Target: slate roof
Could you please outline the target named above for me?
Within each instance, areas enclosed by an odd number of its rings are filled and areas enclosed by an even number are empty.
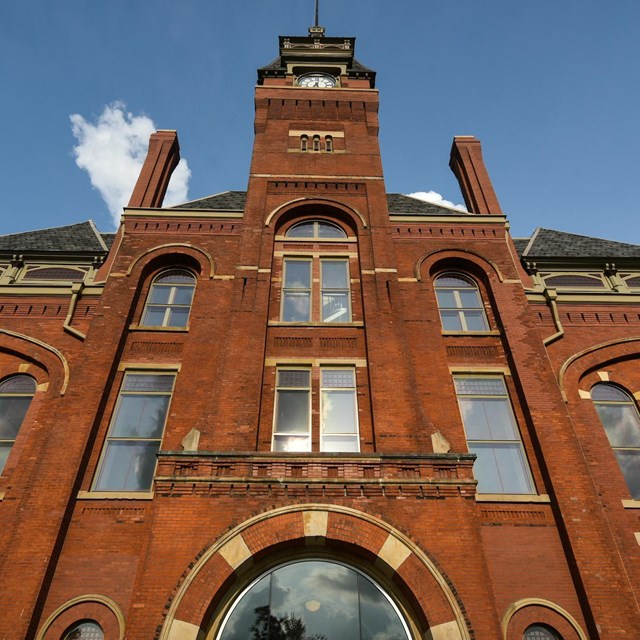
[[[418,215],[470,215],[465,212],[448,208],[401,194],[387,194],[389,212],[393,214]],[[171,207],[177,209],[243,211],[246,204],[246,191],[228,191],[217,194]]]
[[[537,228],[532,237],[533,241],[521,254],[523,258],[599,258],[603,259],[610,258],[640,258],[640,245],[636,245],[607,240],[541,228]]]
[[[0,251],[21,253],[26,252],[49,253],[68,253],[72,252],[89,253],[96,255],[108,253],[93,222],[90,220],[80,223],[64,226],[0,236]]]
[[[531,238],[513,238],[514,245],[519,256],[522,256]]]

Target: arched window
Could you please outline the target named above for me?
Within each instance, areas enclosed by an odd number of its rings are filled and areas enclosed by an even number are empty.
[[[162,273],[155,278],[151,286],[147,299],[141,323],[143,326],[160,327],[187,327],[195,285],[195,278],[191,272],[179,269],[173,269]]]
[[[318,135],[314,135],[313,138],[313,151],[320,151],[320,136]]]
[[[409,640],[410,636],[406,625],[392,601],[376,583],[359,571],[341,564],[324,560],[305,560],[280,566],[261,577],[242,593],[223,621],[217,640],[245,640],[249,638],[260,638],[266,640],[280,640],[284,638],[303,638],[307,640],[331,640],[377,638],[389,638],[395,640]]]
[[[36,389],[35,380],[29,376],[23,375],[16,375],[7,379],[0,384],[0,473],[3,469]]]
[[[523,640],[561,640],[561,637],[549,627],[536,624],[527,628],[523,636]]]
[[[302,134],[300,138],[300,150],[304,152],[308,151],[308,137],[306,134]]]
[[[489,330],[488,324],[479,292],[476,284],[471,279],[456,273],[446,273],[436,277],[435,288],[443,329],[447,331],[480,332]]]
[[[63,640],[104,640],[104,634],[102,629],[95,621],[88,620],[76,623],[63,635]]]
[[[634,499],[640,499],[640,415],[633,399],[622,389],[612,384],[604,383],[598,383],[591,389],[591,396],[630,492]]]
[[[332,152],[333,150],[333,139],[331,135],[327,135],[326,137],[325,135],[325,151],[328,152]]]
[[[337,225],[324,221],[315,221],[311,220],[298,223],[289,228],[285,234],[287,238],[315,238],[319,239],[336,238],[347,238],[347,235],[343,229]]]

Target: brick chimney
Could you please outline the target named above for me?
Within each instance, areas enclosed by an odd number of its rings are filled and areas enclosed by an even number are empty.
[[[156,208],[161,207],[172,174],[180,159],[177,131],[161,130],[151,134],[147,155],[129,202],[128,207],[141,208]]]
[[[476,214],[503,214],[483,160],[480,140],[472,136],[455,136],[452,145],[449,164],[459,183],[464,200],[469,211]]]

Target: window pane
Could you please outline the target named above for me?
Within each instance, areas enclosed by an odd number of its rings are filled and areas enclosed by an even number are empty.
[[[310,451],[310,440],[308,436],[286,436],[274,435],[273,451],[278,452],[306,452]]]
[[[467,331],[487,331],[488,327],[486,319],[482,311],[469,311],[467,310],[463,312],[467,327]]]
[[[73,626],[71,630],[64,636],[64,640],[104,640],[104,635],[102,629],[96,623],[90,622],[83,622]]]
[[[591,391],[591,398],[595,401],[631,402],[631,398],[627,394],[617,387],[611,384],[596,384]]]
[[[285,292],[284,296],[283,315],[282,320],[286,322],[308,322],[310,319],[310,293],[291,293]]]
[[[285,263],[285,288],[304,289],[309,289],[311,285],[311,264],[309,261],[295,260],[287,260]]]
[[[188,283],[195,284],[195,278],[191,273],[181,270],[173,270],[168,272],[165,272],[156,278],[154,282],[166,284],[177,284]]]
[[[455,377],[454,381],[457,393],[464,395],[507,395],[506,388],[503,379],[497,377],[491,378],[475,377]]]
[[[406,633],[397,613],[382,592],[366,578],[359,574],[358,576],[361,631],[360,639],[365,640],[379,640],[383,639],[394,640],[400,640],[406,638]]]
[[[34,379],[25,375],[15,375],[5,380],[0,386],[0,394],[28,394],[33,395],[36,390],[36,384]]]
[[[277,406],[276,429],[276,433],[306,433],[309,429],[309,391],[278,390],[277,397]]]
[[[322,369],[322,386],[325,388],[329,387],[332,388],[353,388],[355,385],[354,374],[354,370],[330,369]]]
[[[159,306],[155,306],[153,307],[147,307],[142,321],[142,326],[155,327],[159,327],[164,326],[164,320],[166,312],[167,307]]]
[[[323,322],[349,322],[349,295],[346,293],[323,293],[322,298],[322,318]]]
[[[5,439],[14,440],[16,437],[27,411],[32,398],[31,397],[9,396],[0,397],[0,439]]]
[[[171,393],[175,375],[138,374],[126,374],[122,387],[123,391],[137,391],[162,392]]]
[[[185,327],[187,326],[190,313],[190,309],[188,307],[184,308],[171,308],[168,317],[166,326],[179,328],[180,327]]]
[[[326,289],[348,289],[349,284],[348,279],[347,261],[328,260],[324,260],[322,263],[322,287]]]
[[[286,237],[294,237],[309,238],[314,237],[314,222],[309,222],[307,223],[301,223],[294,226],[289,229],[286,234]]]
[[[310,370],[279,370],[277,373],[277,383],[279,387],[289,387],[308,388],[310,380]]]
[[[157,304],[165,304],[169,302],[169,298],[172,288],[171,286],[165,286],[153,284],[148,299],[148,303]]]
[[[448,274],[443,276],[438,277],[436,281],[436,287],[450,287],[458,289],[463,288],[475,288],[475,285],[474,285],[463,278],[452,274]]]
[[[596,408],[606,432],[610,443],[614,447],[640,447],[640,418],[636,409],[632,404],[606,404],[596,403]]]
[[[437,290],[436,293],[438,302],[438,306],[442,309],[453,309],[458,307],[458,305],[453,290]]]
[[[174,288],[175,292],[173,298],[173,304],[179,304],[190,305],[192,301],[194,290],[194,286],[179,286]]]
[[[474,289],[467,289],[458,291],[461,301],[463,308],[481,308],[482,306],[478,292]]]
[[[506,399],[478,398],[460,398],[460,404],[468,440],[517,440],[518,438],[509,404]]]
[[[615,454],[628,487],[631,495],[634,499],[640,499],[640,451],[632,451],[616,450]]]
[[[478,493],[486,493],[529,494],[533,492],[527,466],[520,443],[509,444],[491,443],[469,443],[469,451],[478,455],[474,467],[474,474],[478,482]]]
[[[441,311],[441,317],[444,331],[462,331],[463,329],[460,318],[459,312],[455,311]]]
[[[329,223],[319,222],[318,225],[318,237],[323,238],[343,238],[347,237],[343,229]]]
[[[161,438],[170,397],[168,395],[154,396],[130,394],[120,396],[116,418],[113,426],[111,435],[116,437],[141,438]]]
[[[336,436],[323,436],[322,441],[322,452],[359,452],[359,442],[357,436],[350,436],[346,437]]]
[[[11,451],[12,443],[0,442],[0,473],[1,473],[6,463],[8,457]]]
[[[252,638],[267,638],[269,603],[269,598],[271,575],[267,575],[252,587],[240,600],[233,610],[225,626],[223,640],[246,640]]]
[[[156,454],[160,446],[159,442],[110,441],[108,443],[96,488],[97,491],[147,491],[151,488],[156,462]]]
[[[355,391],[350,390],[348,391],[322,391],[322,427],[324,433],[356,433],[356,412]]]

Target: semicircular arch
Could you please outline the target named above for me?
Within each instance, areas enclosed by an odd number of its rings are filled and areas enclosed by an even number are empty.
[[[423,280],[422,272],[426,266],[431,273],[441,262],[445,269],[454,271],[459,270],[464,271],[465,263],[471,266],[473,271],[479,269],[486,273],[488,267],[495,273],[500,283],[504,282],[505,278],[496,263],[486,258],[480,254],[474,251],[466,249],[438,249],[428,252],[419,257],[414,266],[414,276],[419,283]]]
[[[141,262],[145,264],[149,263],[155,258],[166,255],[176,255],[185,254],[200,264],[203,257],[209,266],[209,272],[208,277],[213,279],[215,271],[215,265],[213,257],[205,250],[197,246],[184,243],[167,243],[169,244],[159,245],[146,250],[134,258],[127,268],[126,275],[130,276],[134,270],[138,267]]]
[[[339,202],[330,199],[320,198],[296,198],[280,205],[270,212],[265,221],[265,227],[273,226],[277,228],[279,220],[288,215],[298,213],[311,216],[315,213],[311,210],[314,206],[324,209],[327,215],[331,216],[331,213],[337,213],[347,217],[354,229],[362,228],[366,229],[368,226],[364,216],[356,209]]]
[[[464,607],[450,580],[431,557],[408,537],[384,521],[352,508],[326,504],[309,504],[283,507],[262,513],[236,526],[203,550],[185,572],[171,596],[159,640],[173,640],[181,631],[195,633],[207,626],[213,601],[221,602],[227,589],[237,579],[244,579],[265,558],[282,548],[307,549],[314,541],[323,540],[322,550],[335,550],[337,557],[349,550],[373,563],[388,580],[388,584],[404,584],[405,596],[418,615],[420,624],[447,630],[453,640],[470,640]],[[222,585],[215,594],[211,592],[211,584]],[[359,533],[355,543],[353,533],[356,529]]]

